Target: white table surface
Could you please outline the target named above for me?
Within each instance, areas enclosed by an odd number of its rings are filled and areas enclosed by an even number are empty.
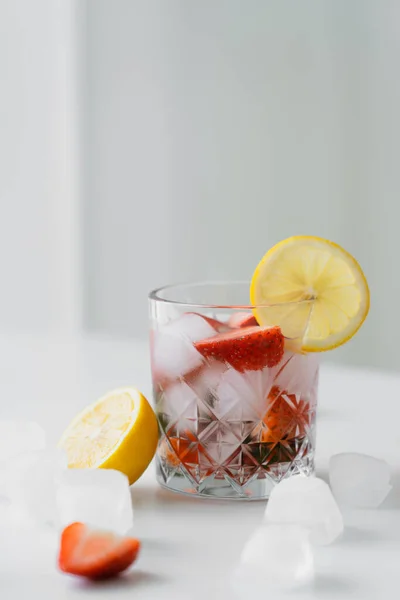
[[[244,542],[260,522],[265,506],[264,502],[249,503],[202,500],[171,494],[158,487],[151,468],[132,488],[136,534],[143,543],[140,559],[130,573],[117,581],[94,585],[58,573],[55,567],[55,551],[53,534],[26,530],[9,523],[0,525],[0,600],[63,600],[113,598],[128,598],[156,600],[204,599],[221,600],[238,597],[231,586],[232,573]],[[398,584],[400,569],[400,377],[371,371],[347,369],[324,365],[321,372],[317,443],[317,467],[319,476],[326,477],[327,462],[331,454],[343,451],[360,451],[384,458],[393,466],[394,490],[379,510],[345,511],[345,535],[333,546],[316,549],[316,583],[312,589],[291,595],[295,598],[316,599],[352,598],[366,600],[398,597]],[[55,339],[14,336],[0,337],[0,395],[1,417],[35,419],[46,428],[51,443],[56,440],[71,417],[85,405],[109,389],[125,384],[134,384],[150,396],[150,378],[146,343],[87,338]],[[282,595],[275,591],[274,600]]]

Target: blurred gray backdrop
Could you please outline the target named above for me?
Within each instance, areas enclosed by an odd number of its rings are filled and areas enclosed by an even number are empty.
[[[395,0],[201,0],[36,0],[4,0],[0,7],[0,62],[11,51],[15,65],[6,78],[5,109],[0,114],[0,125],[7,133],[0,142],[5,177],[0,178],[1,201],[7,218],[1,221],[0,257],[6,296],[2,301],[2,326],[19,325],[64,330],[78,329],[111,335],[145,336],[147,328],[146,294],[150,288],[171,282],[204,278],[248,278],[263,253],[280,238],[299,233],[326,236],[345,246],[362,263],[371,287],[371,313],[365,326],[354,340],[328,357],[333,360],[399,370],[400,321],[397,314],[400,286],[398,263],[400,254],[399,219],[400,79],[397,60],[400,54],[400,3]],[[18,169],[12,167],[9,143],[18,158]]]

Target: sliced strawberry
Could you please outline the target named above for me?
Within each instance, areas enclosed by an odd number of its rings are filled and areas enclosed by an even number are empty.
[[[61,571],[71,574],[86,577],[90,579],[103,579],[115,576],[125,570],[136,560],[140,547],[140,541],[133,538],[120,536],[113,533],[93,529],[82,523],[77,522],[71,524],[64,529],[61,536],[58,564]]]
[[[258,322],[252,313],[242,312],[238,312],[233,314],[232,314],[228,321],[228,325],[233,328],[242,328],[247,327],[258,326]]]
[[[264,423],[269,427],[267,431],[263,430],[261,438],[261,442],[277,442],[283,439],[289,439],[302,438],[305,434],[309,419],[308,418],[307,405],[304,400],[298,400],[295,394],[290,394],[286,391],[281,389],[277,386],[273,386],[268,396],[271,406],[263,419]]]
[[[205,321],[219,333],[223,333],[227,332],[231,330],[231,326],[216,319],[195,313],[185,313],[188,314],[195,314],[202,317]]]
[[[204,464],[210,460],[206,454],[204,448],[195,434],[188,430],[185,430],[178,436],[169,434],[168,439],[173,451],[172,451],[164,438],[159,447],[159,454],[162,456],[169,466],[176,467],[182,465],[190,471],[193,467],[198,466],[202,467],[204,472],[205,467]],[[211,475],[214,469],[211,466],[204,474]]]
[[[272,367],[278,364],[282,358],[284,350],[284,338],[279,327],[251,327],[249,328],[238,329],[199,341],[194,344],[197,350],[206,358],[214,358],[217,360],[224,361],[229,364],[238,371],[242,372],[246,370],[260,370],[267,366]]]

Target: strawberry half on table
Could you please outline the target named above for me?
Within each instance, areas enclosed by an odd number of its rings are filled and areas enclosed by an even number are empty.
[[[115,576],[126,570],[136,559],[140,549],[140,542],[135,538],[120,536],[111,532],[96,530],[82,523],[77,522],[69,525],[62,531],[58,562],[59,568],[63,572],[88,578],[94,580],[107,579]]]
[[[239,372],[243,372],[247,370],[260,370],[266,367],[274,367],[281,361],[284,351],[284,338],[280,328],[276,326],[272,327],[257,327],[259,326],[238,329],[227,333],[223,333],[194,343],[195,348],[206,358],[211,358],[228,363],[230,365]]]

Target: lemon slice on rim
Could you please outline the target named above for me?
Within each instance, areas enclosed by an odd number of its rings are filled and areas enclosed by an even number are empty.
[[[330,350],[345,343],[357,332],[368,314],[369,308],[369,288],[365,277],[357,261],[339,245],[319,237],[309,236],[293,236],[278,243],[267,252],[258,265],[253,275],[250,287],[250,302],[257,307],[252,310],[260,325],[280,325],[284,335],[289,338],[300,338],[303,351],[314,352]]]
[[[70,424],[60,439],[58,446],[66,451],[69,468],[105,468],[119,470],[127,476],[131,484],[139,478],[146,469],[155,454],[158,437],[158,429],[157,418],[146,398],[137,390],[133,388],[122,388],[110,392],[82,411]]]

